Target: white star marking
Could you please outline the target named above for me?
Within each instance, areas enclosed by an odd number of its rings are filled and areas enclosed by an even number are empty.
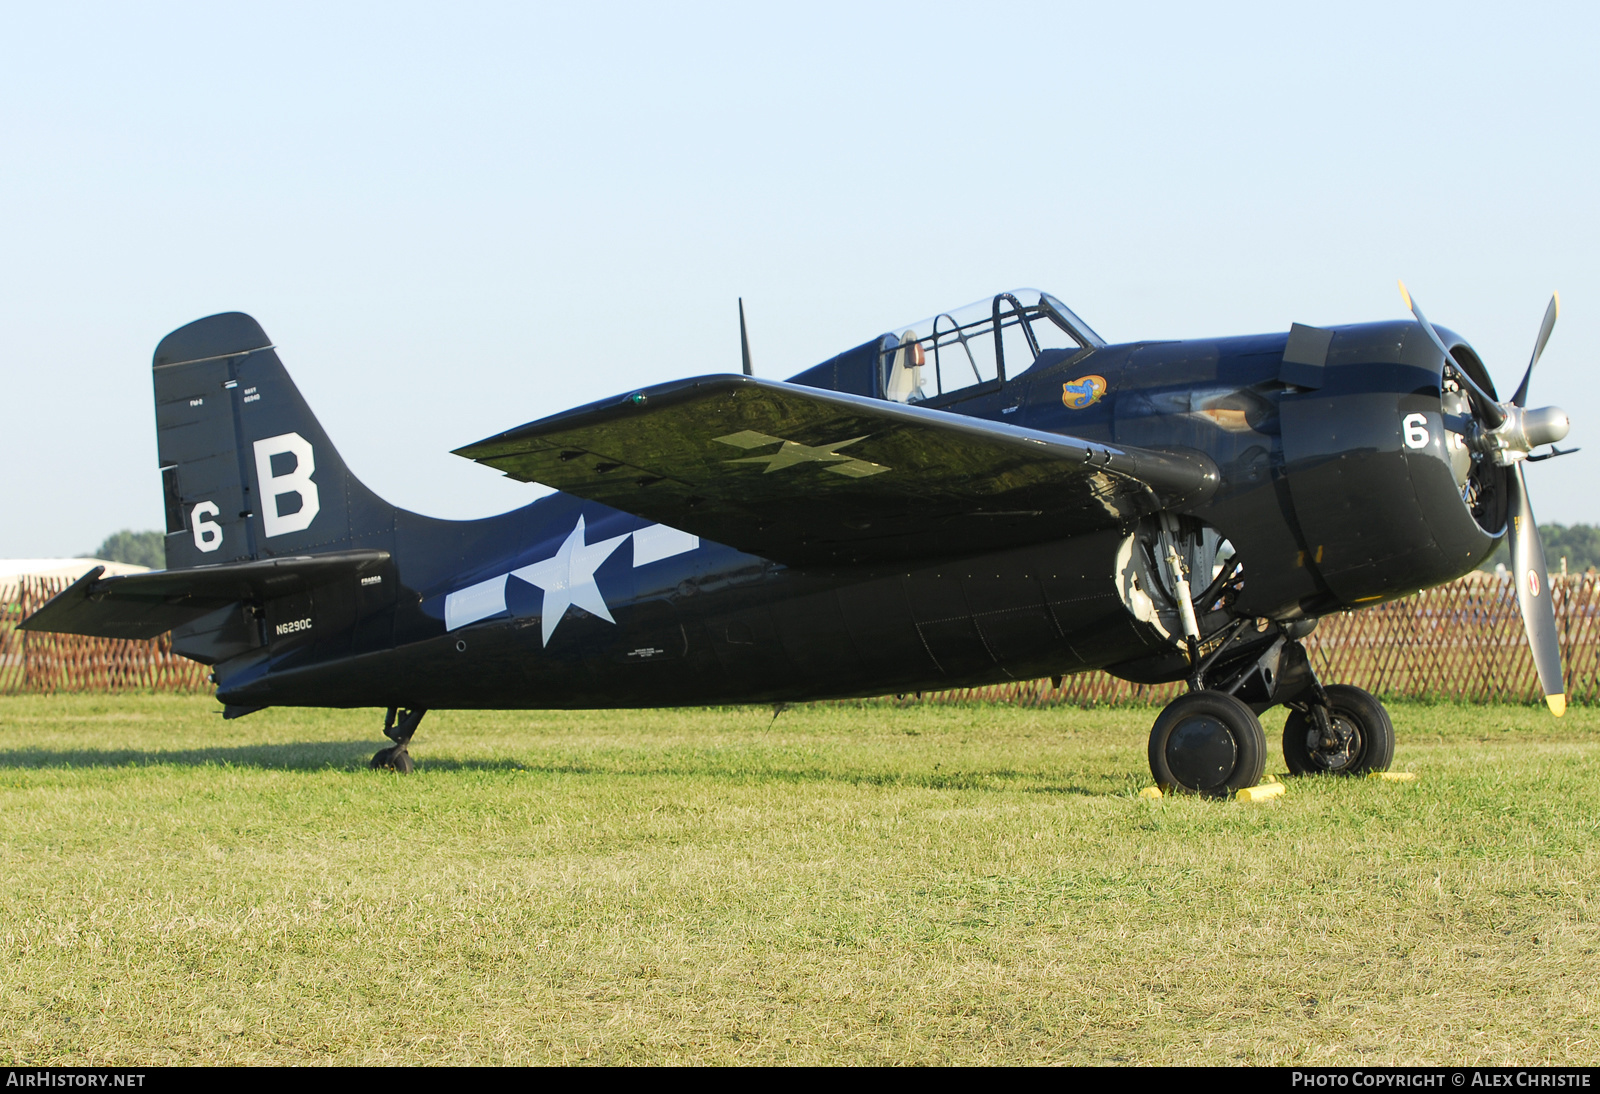
[[[595,582],[594,573],[629,535],[616,536],[594,544],[585,544],[585,519],[580,515],[574,528],[552,558],[512,571],[512,575],[543,590],[544,594],[541,614],[542,644],[547,646],[554,631],[570,607],[575,605],[611,623],[615,622]]]

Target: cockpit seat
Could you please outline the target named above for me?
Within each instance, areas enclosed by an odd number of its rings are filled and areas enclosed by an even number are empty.
[[[925,397],[922,387],[923,381],[921,370],[926,362],[925,350],[914,332],[909,330],[903,334],[889,371],[886,393],[888,399],[896,402],[909,403],[922,401]]]

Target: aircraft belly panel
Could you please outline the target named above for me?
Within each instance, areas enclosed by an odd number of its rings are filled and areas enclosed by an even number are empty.
[[[1017,578],[978,573],[963,580],[967,601],[973,612],[973,620],[986,649],[997,664],[1004,666],[1027,660],[1039,653],[1064,644],[1063,637],[1056,626],[1045,602],[1042,584],[1035,576]]]
[[[762,681],[762,686],[787,683],[793,674],[771,612],[765,606],[749,608],[739,612],[706,620],[705,625],[715,655],[731,681]]]
[[[859,658],[859,672],[863,678],[889,680],[889,691],[913,681],[927,679],[938,673],[938,666],[919,636],[903,582],[899,577],[851,585],[839,598],[841,613]]]
[[[990,671],[997,663],[971,615],[962,615],[922,622],[917,625],[919,636],[930,654],[937,664],[947,685],[976,674]]]
[[[836,678],[851,679],[858,673],[859,655],[844,618],[836,590],[827,591],[777,602],[771,608],[784,650],[798,680],[806,682]]]
[[[1029,661],[1043,650],[1065,645],[1041,599],[1035,606],[986,610],[975,613],[974,620],[986,647],[1000,665],[1009,665]]]

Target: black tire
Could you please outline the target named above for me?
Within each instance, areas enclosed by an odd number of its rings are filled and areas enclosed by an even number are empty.
[[[1283,753],[1290,772],[1296,775],[1327,774],[1358,776],[1387,770],[1392,761],[1395,739],[1394,728],[1386,710],[1374,696],[1362,689],[1347,685],[1332,685],[1325,688],[1336,733],[1341,743],[1332,749],[1323,747],[1313,719],[1306,713],[1292,710],[1286,720],[1283,739]]]
[[[371,760],[370,767],[375,770],[391,770],[403,775],[412,773],[414,766],[406,746],[397,745],[392,747],[379,750]]]
[[[1185,694],[1171,703],[1158,715],[1149,740],[1149,763],[1156,782],[1165,791],[1198,794],[1208,797],[1227,797],[1242,788],[1258,785],[1265,769],[1266,738],[1258,717],[1245,703],[1226,693],[1206,690]]]

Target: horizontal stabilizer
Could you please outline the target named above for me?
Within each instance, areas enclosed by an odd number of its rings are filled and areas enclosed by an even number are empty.
[[[720,375],[663,385],[546,418],[456,451],[520,480],[537,482],[789,565],[883,564],[974,554],[1120,526],[1142,514],[1201,501],[1217,489],[1218,470],[1206,456],[1108,445],[937,410],[742,376]]]
[[[96,567],[19,624],[21,629],[124,639],[151,639],[222,607],[245,600],[260,601],[306,590],[375,570],[388,562],[390,552],[379,550],[353,550],[107,577],[101,578],[104,567]]]

